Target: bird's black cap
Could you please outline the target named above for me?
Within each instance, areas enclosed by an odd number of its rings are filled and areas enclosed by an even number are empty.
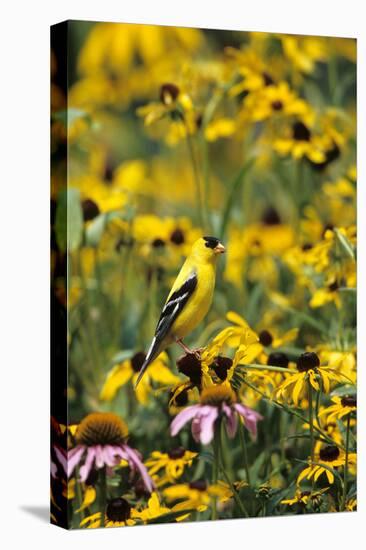
[[[204,236],[203,238],[205,241],[205,245],[206,247],[214,249],[219,243],[220,242],[217,238],[209,236]]]

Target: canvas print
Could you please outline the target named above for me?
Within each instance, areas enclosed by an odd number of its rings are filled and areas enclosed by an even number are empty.
[[[51,28],[51,380],[51,522],[68,529],[83,529],[356,511],[356,43],[355,39],[101,22],[67,21]]]

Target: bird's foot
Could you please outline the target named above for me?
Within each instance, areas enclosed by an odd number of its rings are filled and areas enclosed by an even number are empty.
[[[179,346],[180,345],[187,355],[188,354],[194,354],[199,360],[201,357],[201,353],[204,348],[201,348],[191,349],[187,346],[184,343],[181,339],[177,339],[176,342]]]

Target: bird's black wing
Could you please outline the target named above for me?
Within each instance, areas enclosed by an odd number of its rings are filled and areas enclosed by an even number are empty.
[[[186,280],[181,287],[174,292],[164,306],[157,325],[155,333],[155,338],[161,341],[164,339],[172,325],[184,307],[196,288],[197,284],[197,276],[194,271]]]
[[[160,346],[178,316],[197,287],[197,274],[193,271],[180,288],[174,292],[164,306],[159,319],[153,339],[135,385],[136,387],[144,372],[147,367],[160,352]]]

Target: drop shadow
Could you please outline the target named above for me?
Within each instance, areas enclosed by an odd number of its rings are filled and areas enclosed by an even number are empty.
[[[23,511],[35,517],[40,520],[44,523],[49,523],[50,521],[50,510],[48,506],[37,506],[27,505],[23,505],[19,507]]]

